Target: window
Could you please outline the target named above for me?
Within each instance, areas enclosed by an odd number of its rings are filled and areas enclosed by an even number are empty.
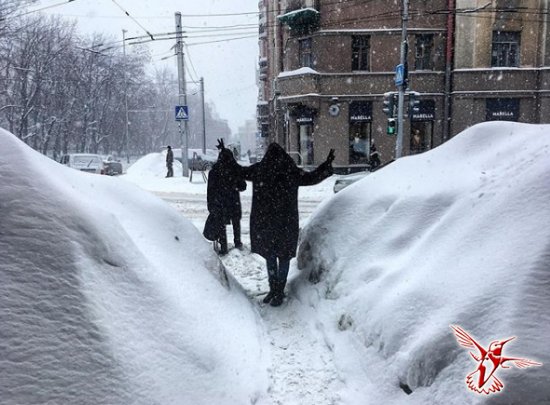
[[[349,127],[350,131],[349,136],[349,164],[368,164],[369,149],[372,141],[371,138],[371,122],[351,122]]]
[[[372,144],[372,103],[368,101],[354,101],[349,104],[349,164],[365,164],[369,163],[370,148]]]
[[[413,154],[421,153],[432,148],[433,136],[433,121],[418,121],[416,122],[411,122],[410,145],[410,153]]]
[[[491,67],[515,67],[519,66],[519,54],[520,34],[519,32],[503,31],[494,31],[493,33]]]
[[[309,123],[303,125],[299,125],[299,144],[298,144],[301,161],[300,163],[303,165],[314,165],[314,148],[313,125]]]
[[[369,56],[370,44],[369,46],[370,38],[367,36],[353,36],[352,39],[352,71],[367,71],[370,69],[369,64]]]
[[[419,35],[416,35],[415,46],[415,70],[433,70],[433,56],[432,58],[433,50],[434,36],[431,34],[423,34]]]
[[[312,48],[312,42],[311,38],[306,38],[308,39],[303,39],[299,41],[299,57],[300,67],[313,67]]]

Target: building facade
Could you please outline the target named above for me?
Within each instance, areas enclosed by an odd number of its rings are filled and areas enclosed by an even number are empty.
[[[368,162],[371,144],[375,144],[384,162],[394,158],[396,138],[387,134],[388,118],[383,111],[384,94],[395,90],[395,66],[399,63],[401,40],[401,4],[380,0],[362,1],[306,0],[260,1],[260,38],[258,128],[263,142],[278,141],[301,165],[319,164],[332,147],[338,151],[335,164],[345,166],[361,166]],[[409,113],[404,122],[403,154],[419,153],[437,146],[467,127],[486,120],[503,119],[527,122],[550,122],[550,94],[549,41],[547,33],[548,0],[505,0],[492,2],[472,0],[410,0],[409,5],[407,66],[409,90],[419,93],[418,111]]]

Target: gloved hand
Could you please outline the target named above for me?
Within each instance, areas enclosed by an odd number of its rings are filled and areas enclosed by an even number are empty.
[[[329,153],[326,159],[326,162],[330,165],[331,165],[335,158],[334,152],[336,151],[334,149],[330,149]]]
[[[225,148],[223,138],[220,138],[216,141],[218,141],[218,143],[216,147],[218,148],[216,149],[223,150]]]

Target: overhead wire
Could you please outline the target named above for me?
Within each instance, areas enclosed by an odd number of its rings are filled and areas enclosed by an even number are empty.
[[[150,36],[151,40],[155,40],[155,39],[151,33],[140,23],[126,11],[123,7],[118,4],[116,0],[110,0],[118,7],[131,19],[141,28]]]
[[[35,13],[39,12],[63,5],[76,1],[77,0],[65,0],[65,1],[57,3],[37,9],[28,11],[12,16],[10,16],[10,19],[23,17],[24,16]],[[3,21],[7,19],[4,17],[0,17],[0,21]]]

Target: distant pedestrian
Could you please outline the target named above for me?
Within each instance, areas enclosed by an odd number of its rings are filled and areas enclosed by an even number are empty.
[[[167,169],[167,173],[166,178],[171,177],[173,177],[173,160],[174,160],[173,156],[173,152],[171,146],[167,146],[166,163]]]
[[[377,150],[375,143],[373,142],[370,148],[370,170],[373,171],[377,169],[381,164],[380,155],[378,151]]]
[[[251,251],[260,255],[266,259],[270,291],[263,300],[264,303],[269,303],[273,306],[278,306],[282,304],[284,297],[284,290],[287,280],[290,261],[296,254],[299,231],[298,200],[298,187],[318,184],[333,173],[332,163],[334,159],[334,150],[331,149],[325,162],[311,172],[305,171],[299,168],[287,152],[279,144],[271,143],[261,161],[248,167],[241,167],[241,172],[244,178],[252,182],[253,186],[253,194],[250,221]]]
[[[226,229],[226,225],[231,223],[233,228],[233,236],[234,246],[241,250],[243,246],[241,239],[240,223],[242,212],[239,192],[246,190],[246,183],[240,174],[240,169],[231,151],[224,148],[223,140],[218,140],[220,150],[217,161],[209,172],[207,188],[207,203],[209,214],[203,234],[209,239],[219,242],[220,246],[219,254],[223,255],[228,253],[228,246]]]

